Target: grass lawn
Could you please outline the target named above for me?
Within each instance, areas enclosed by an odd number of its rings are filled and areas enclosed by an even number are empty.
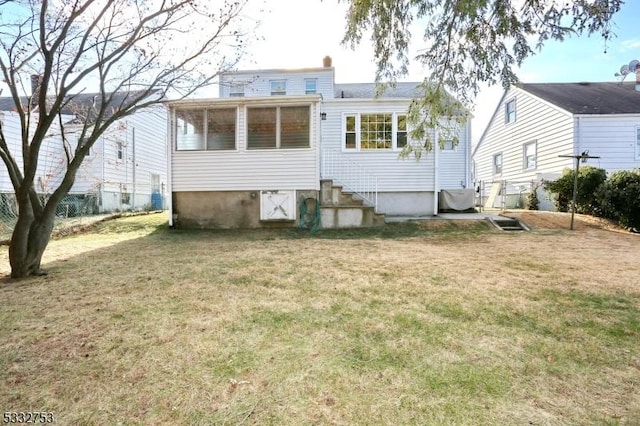
[[[0,410],[53,412],[59,424],[338,424],[470,424],[640,424],[640,236],[598,229],[538,230],[527,233],[503,233],[478,223],[429,225],[411,224],[391,225],[379,230],[324,232],[312,237],[296,230],[242,231],[191,231],[166,229],[164,213],[98,223],[89,233],[53,240],[44,258],[48,276],[0,283]],[[8,273],[6,246],[0,249],[0,273]]]

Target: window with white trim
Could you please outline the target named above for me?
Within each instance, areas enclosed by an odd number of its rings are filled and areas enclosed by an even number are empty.
[[[529,142],[523,145],[523,169],[535,169],[537,165],[537,141],[532,141],[534,142]]]
[[[305,94],[313,94],[317,93],[317,79],[313,78],[309,78],[304,80],[305,84]]]
[[[397,123],[396,128],[396,144],[397,148],[404,148],[407,144],[407,115],[398,115],[396,122]]]
[[[378,150],[390,150],[403,148],[407,143],[407,118],[405,114],[389,113],[355,113],[343,115],[343,149],[348,150],[359,150],[363,151]]]
[[[455,151],[456,146],[453,141],[454,140],[444,140],[442,143],[442,151]]]
[[[121,142],[117,142],[116,153],[116,157],[119,161],[123,160],[124,155],[123,154],[123,143]]]
[[[493,156],[493,162],[492,166],[494,175],[497,175],[502,173],[503,165],[503,158],[502,153],[498,153]]]
[[[238,83],[233,83],[230,85],[229,94],[230,97],[244,97],[245,95],[245,83],[243,82],[236,82]]]
[[[270,91],[271,95],[286,95],[286,80],[271,80],[270,83]]]
[[[505,103],[505,123],[508,124],[516,121],[516,99],[514,98],[509,101]]]
[[[356,143],[357,136],[356,127],[357,123],[357,119],[356,115],[345,115],[345,138],[344,145],[345,149],[353,150],[357,149],[357,141]]]
[[[306,148],[310,147],[310,106],[253,107],[247,108],[247,149],[275,149]]]

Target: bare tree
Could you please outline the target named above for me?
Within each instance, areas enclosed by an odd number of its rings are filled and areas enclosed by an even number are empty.
[[[0,122],[0,156],[6,167],[16,195],[19,212],[9,248],[11,276],[15,278],[41,274],[41,258],[49,242],[54,223],[56,206],[71,189],[78,170],[90,148],[112,124],[142,108],[156,106],[168,97],[176,98],[185,97],[214,82],[220,72],[233,68],[242,54],[246,33],[242,29],[248,19],[242,15],[247,0],[227,0],[212,2],[205,0],[61,0],[53,1],[19,0],[10,2],[0,1],[0,68],[21,127],[19,152],[13,152]],[[59,132],[64,154],[64,172],[61,181],[45,201],[38,196],[35,178],[43,142],[53,132]],[[75,143],[69,143],[64,129],[67,124],[73,124]],[[96,92],[87,104],[85,95],[89,92]]]

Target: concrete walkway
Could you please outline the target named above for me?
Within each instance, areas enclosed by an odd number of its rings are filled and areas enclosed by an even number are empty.
[[[502,218],[499,211],[486,211],[488,212],[472,213],[441,213],[436,216],[432,215],[418,216],[395,216],[385,215],[385,223],[393,223],[411,221],[440,220],[477,220],[498,219]]]

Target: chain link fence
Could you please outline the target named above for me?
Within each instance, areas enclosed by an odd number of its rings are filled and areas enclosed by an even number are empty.
[[[68,194],[57,204],[56,209],[54,232],[61,232],[92,224],[116,213],[132,211],[150,211],[166,209],[166,196],[164,192],[164,184],[161,188],[142,185],[138,185],[135,190],[124,185],[116,185],[102,184],[97,186],[97,190],[80,194]],[[6,243],[11,237],[19,212],[15,192],[0,192],[0,242]],[[41,200],[46,201],[48,194],[40,194]]]
[[[491,181],[481,181],[476,184],[476,206],[481,210],[488,210],[497,209],[501,210],[510,209],[524,209],[528,208],[530,204],[528,198],[534,190],[538,202],[537,209],[551,211],[555,210],[552,196],[545,191],[540,180],[516,181],[518,180],[493,180]]]

